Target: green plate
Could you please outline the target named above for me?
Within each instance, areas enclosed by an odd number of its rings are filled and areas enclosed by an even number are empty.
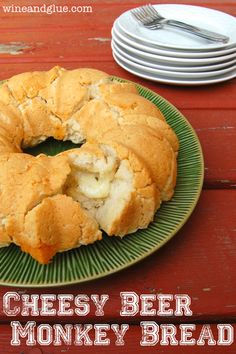
[[[184,116],[172,105],[160,96],[144,87],[137,85],[140,94],[156,104],[164,114],[167,121],[177,134],[180,142],[180,148],[178,160],[178,173],[177,184],[174,196],[170,202],[163,203],[154,220],[147,229],[138,231],[134,234],[129,235],[122,239],[104,235],[103,240],[89,246],[85,246],[69,251],[57,254],[49,265],[40,265],[28,255],[24,253],[15,245],[0,249],[0,284],[4,285],[28,287],[48,287],[68,285],[87,281],[103,277],[128,267],[145,258],[157,250],[173,237],[184,224],[192,213],[200,195],[203,181],[204,165],[201,147],[198,139],[193,129]],[[37,154],[39,151],[54,155],[60,151],[74,147],[74,144],[58,142],[49,139],[46,143],[41,144],[38,148],[31,149],[30,153]]]

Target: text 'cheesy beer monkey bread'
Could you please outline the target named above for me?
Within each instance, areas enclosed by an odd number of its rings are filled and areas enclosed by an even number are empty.
[[[14,243],[40,263],[47,264],[56,253],[93,243],[102,239],[102,231],[111,236],[123,236],[148,227],[161,203],[170,200],[174,192],[177,170],[177,159],[179,144],[176,134],[168,124],[160,110],[154,103],[139,95],[136,85],[129,82],[122,82],[99,70],[87,68],[69,70],[56,66],[50,70],[23,73],[12,77],[0,85],[0,248]],[[52,157],[41,154],[35,157],[23,152],[25,148],[35,146],[50,137],[64,141],[69,140],[78,145],[76,149],[69,150]]]

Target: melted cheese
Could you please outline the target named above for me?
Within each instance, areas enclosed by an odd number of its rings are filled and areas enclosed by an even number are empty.
[[[81,172],[78,174],[79,180],[79,186],[81,193],[88,197],[89,198],[105,198],[109,195],[110,189],[110,184],[112,177],[111,173],[104,173],[103,175],[93,174],[86,172]]]

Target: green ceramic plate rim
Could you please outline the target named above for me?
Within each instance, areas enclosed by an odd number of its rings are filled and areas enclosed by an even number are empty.
[[[167,100],[155,92],[139,84],[136,83],[135,84],[139,91],[143,91],[151,95],[152,99],[157,98],[163,103],[167,105],[178,115],[178,119],[182,120],[188,127],[192,134],[195,139],[194,141],[197,145],[199,157],[199,172],[198,189],[195,195],[195,199],[190,203],[191,206],[186,214],[175,228],[169,235],[165,237],[164,241],[159,243],[149,251],[139,256],[123,265],[109,271],[102,272],[100,273],[86,278],[69,281],[54,282],[42,283],[38,283],[18,282],[4,281],[0,280],[0,286],[22,287],[25,288],[44,288],[48,287],[52,288],[57,287],[62,287],[72,285],[85,283],[89,281],[95,280],[106,277],[110,275],[121,271],[136,264],[149,256],[165,245],[183,226],[189,218],[195,208],[200,196],[202,189],[204,177],[204,160],[201,145],[197,135],[195,131],[191,125],[181,112],[172,104]],[[134,83],[133,81],[123,79],[119,77],[114,76],[113,79],[123,82],[130,82]]]

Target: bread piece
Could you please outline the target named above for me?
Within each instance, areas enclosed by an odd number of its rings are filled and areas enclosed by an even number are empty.
[[[39,95],[47,104],[47,106],[51,113],[63,122],[71,117],[71,115],[81,108],[85,102],[89,99],[88,91],[87,87],[82,85],[79,80],[79,75],[74,71],[67,71],[65,70],[60,77],[55,80],[49,85],[41,90],[40,89]]]
[[[178,139],[176,135],[169,125],[164,121],[156,117],[142,114],[123,114],[119,112],[115,111],[107,104],[102,100],[95,99],[88,102],[74,115],[73,120],[77,125],[77,129],[73,129],[80,133],[79,134],[80,139],[79,144],[85,140],[92,140],[101,139],[105,132],[116,129],[123,125],[129,125],[140,124],[145,125],[153,129],[158,133],[163,135],[168,140],[172,147],[177,154],[179,148],[179,144]]]
[[[135,84],[126,82],[125,83],[116,81],[116,80],[110,77],[108,81],[105,84],[104,82],[91,85],[90,90],[90,98],[92,99],[94,98],[101,99],[107,95],[112,95],[122,93],[129,93],[138,94],[138,91]]]
[[[6,136],[5,134],[0,133],[0,154],[3,153],[18,153],[22,151],[15,146],[12,143]]]
[[[52,137],[59,140],[63,139],[65,135],[65,130],[62,126],[61,120],[57,118],[54,114],[52,114],[48,106],[43,99],[38,96],[27,100],[21,104],[18,107],[21,112],[22,120],[24,128],[24,137],[22,143],[22,148],[30,147],[34,146],[46,140],[47,138]]]
[[[9,246],[12,242],[12,240],[10,236],[8,235],[6,231],[4,231],[4,218],[1,217],[1,214],[0,216],[0,248]]]
[[[145,114],[165,122],[164,117],[159,109],[151,102],[140,96],[132,91],[133,90],[132,86],[124,86],[131,92],[121,92],[112,94],[112,84],[105,86],[110,88],[110,92],[108,91],[103,95],[101,99],[96,98],[84,103],[83,107],[74,114],[68,122],[71,126],[75,126],[77,129],[66,129],[70,130],[70,134],[67,134],[66,139],[69,139],[77,143],[83,143],[86,139],[91,140],[96,139],[104,134],[108,130],[117,128],[125,119],[121,119],[127,115]],[[119,92],[119,84],[115,84],[116,89],[114,91]]]
[[[40,90],[39,94],[47,103],[48,107],[54,115],[63,121],[67,120],[77,111],[82,107],[84,103],[90,99],[89,94],[89,86],[99,82],[108,80],[109,75],[99,70],[82,68],[83,69],[69,70],[64,70],[60,76],[44,89]]]
[[[9,105],[15,105],[15,100],[12,96],[7,84],[7,81],[0,83],[0,101],[2,104]]]
[[[114,141],[120,143],[133,150],[136,155],[146,163],[151,172],[152,178],[160,192],[162,200],[166,201],[170,199],[173,195],[176,182],[177,167],[176,156],[171,146],[162,134],[158,134],[155,130],[145,125],[122,125],[119,129],[113,130],[112,129],[108,131],[101,137],[100,142],[107,144]]]
[[[75,77],[78,82],[83,86],[87,87],[91,85],[101,83],[105,83],[109,81],[110,79],[110,75],[100,70],[95,69],[91,68],[78,68],[80,69],[69,70],[66,72],[71,74],[70,75],[71,77]]]
[[[84,103],[84,105],[70,118],[70,122],[77,126],[77,132],[79,131],[83,140],[81,142],[86,139],[95,139],[99,134],[100,136],[108,129],[113,129],[119,125],[119,119],[125,115],[138,114],[145,114],[156,118],[165,122],[165,118],[161,112],[153,103],[133,92],[133,86],[127,86],[123,85],[127,91],[119,92],[122,84],[114,84],[115,86],[114,93],[112,89],[113,85],[111,84],[106,86],[106,90],[109,86],[110,90],[110,93],[108,89],[102,96],[102,98],[96,98]]]
[[[47,106],[51,113],[51,125],[58,120],[60,124],[60,128],[57,127],[56,132],[51,135],[57,139],[70,140],[75,143],[80,143],[84,142],[85,138],[84,134],[80,130],[79,122],[75,117],[85,105],[95,97],[103,98],[103,96],[117,92],[138,92],[134,84],[114,82],[109,75],[101,71],[92,69],[83,68],[69,71],[64,70],[60,76],[50,85],[39,93],[42,98],[46,102]]]
[[[23,127],[23,139],[21,145],[24,148],[36,145],[50,137],[60,140],[70,140],[75,143],[80,143],[84,142],[86,138],[93,139],[95,131],[99,131],[98,127],[95,129],[87,129],[92,122],[91,115],[95,113],[93,120],[97,115],[101,117],[100,124],[105,128],[109,127],[109,122],[105,120],[111,116],[115,118],[128,114],[140,114],[144,113],[165,120],[159,109],[152,103],[139,95],[135,84],[118,82],[106,73],[98,70],[85,68],[73,70],[66,70],[57,66],[48,71],[38,71],[25,73],[14,76],[8,80],[0,87],[3,103],[11,106],[18,110],[18,115]],[[3,152],[8,152],[12,151],[8,147],[1,150]],[[101,135],[105,131],[101,129]],[[104,120],[102,123],[102,116],[104,116]],[[14,149],[14,152],[20,150]]]
[[[21,121],[23,128],[24,135],[23,133],[22,146],[24,147],[33,146],[43,141],[47,138],[51,136],[57,139],[63,139],[64,133],[64,129],[61,133],[61,121],[52,115],[47,103],[40,95],[40,90],[44,89],[52,84],[65,70],[59,67],[55,67],[48,71],[42,71],[28,72],[13,76],[13,77],[6,81],[0,89],[0,95],[3,95],[3,103],[16,109],[18,117]]]
[[[54,255],[58,252],[66,251],[79,246],[89,244],[101,239],[102,235],[95,220],[90,217],[81,207],[79,203],[75,202],[72,198],[62,194],[46,198],[38,205],[27,213],[25,217],[24,230],[21,237],[20,242],[21,249],[29,254],[40,263],[45,264],[49,262]]]
[[[21,143],[23,139],[23,133],[24,135],[21,119],[19,116],[19,111],[13,106],[4,104],[0,102],[0,153],[7,152],[21,152]]]
[[[157,196],[155,193],[155,186],[151,179],[149,171],[144,163],[141,162],[133,152],[122,145],[116,143],[107,145],[101,144],[86,143],[79,149],[75,149],[64,152],[63,155],[68,157],[72,172],[69,175],[64,189],[64,193],[71,196],[75,200],[79,201],[84,209],[88,211],[90,215],[96,219],[101,228],[109,235],[123,236],[133,232],[140,228],[146,228],[153,218],[156,207]]]
[[[25,215],[33,208],[40,203],[45,198],[60,193],[68,175],[70,172],[70,168],[65,157],[61,156],[49,157],[42,155],[35,157],[21,153],[0,154],[0,196],[1,200],[0,207],[0,233],[8,235],[11,240],[20,245],[20,239],[23,228]]]
[[[104,102],[106,102],[113,111],[120,115],[129,114],[144,114],[156,117],[164,121],[166,120],[163,115],[156,105],[150,101],[141,96],[137,94],[124,92],[122,93],[112,94],[108,94],[104,96]]]
[[[71,137],[75,140],[76,132],[81,140],[78,139],[78,143],[81,143],[88,139],[91,140],[95,139],[99,136],[103,135],[107,130],[117,127],[116,119],[116,115],[104,101],[99,99],[93,99],[85,104],[72,118],[70,121],[73,122],[75,127],[76,127],[70,136]]]
[[[39,96],[39,91],[49,86],[52,82],[56,80],[64,70],[58,66],[57,66],[48,71],[41,71],[27,72],[16,75],[7,80],[5,84],[8,88],[11,94],[15,101],[15,104],[18,105],[23,102],[27,99],[31,99],[35,97]]]
[[[139,124],[148,126],[154,130],[159,134],[163,135],[170,144],[175,152],[178,153],[179,147],[179,143],[178,138],[175,133],[173,129],[164,121],[156,117],[145,115],[147,114],[126,114],[128,115],[120,116],[118,119],[119,126],[126,124],[131,125],[135,125]]]

